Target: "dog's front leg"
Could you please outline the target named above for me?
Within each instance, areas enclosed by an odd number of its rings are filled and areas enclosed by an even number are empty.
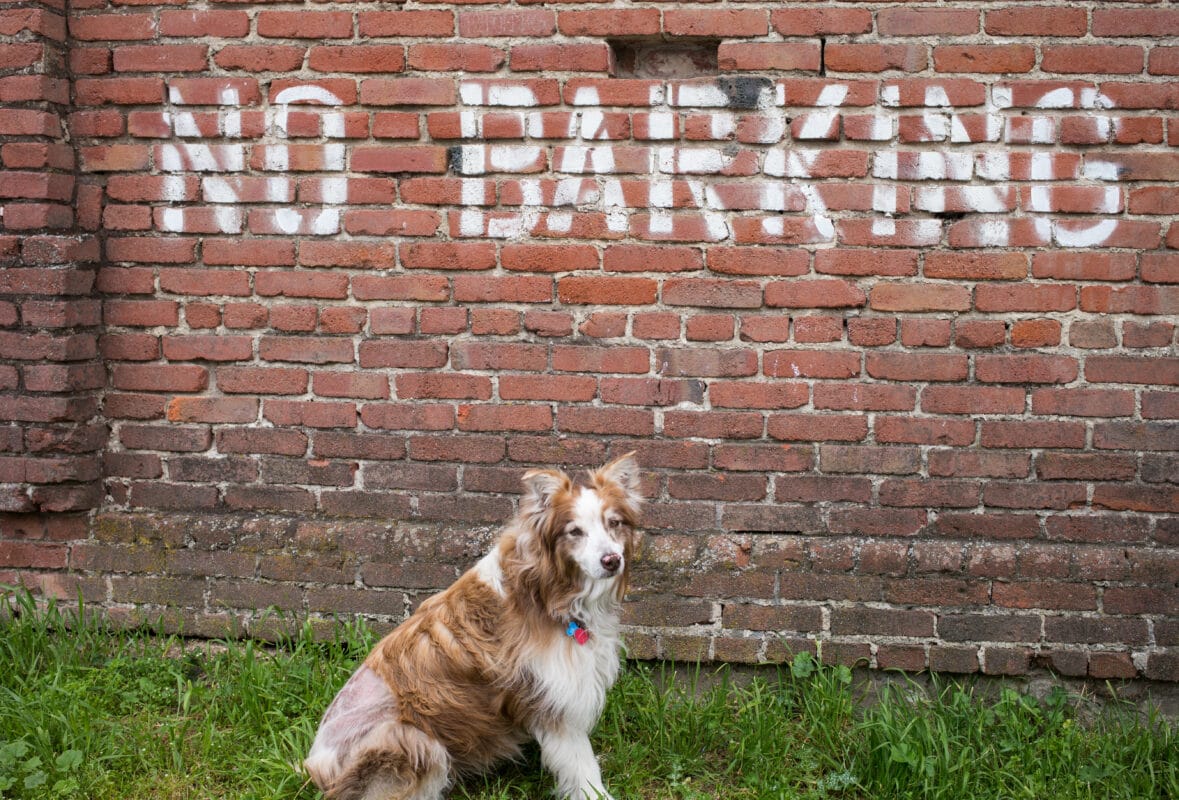
[[[599,767],[587,734],[582,731],[538,731],[535,736],[541,748],[542,763],[554,775],[557,785],[556,790],[558,797],[576,800],[614,800],[605,789]]]

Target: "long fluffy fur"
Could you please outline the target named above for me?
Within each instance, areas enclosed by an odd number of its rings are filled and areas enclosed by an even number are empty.
[[[408,620],[380,641],[326,711],[305,766],[317,786],[332,800],[437,800],[457,775],[485,770],[498,761],[515,756],[530,737],[540,741],[543,761],[556,778],[558,795],[579,798],[607,797],[588,738],[619,668],[619,606],[626,589],[630,562],[638,543],[639,481],[637,465],[629,454],[589,474],[587,485],[577,485],[561,471],[532,471],[524,476],[525,493],[516,516],[505,526],[492,551],[448,589],[426,600]],[[584,646],[566,635],[566,625],[575,619],[591,633]],[[611,553],[621,556],[621,567],[607,575]]]

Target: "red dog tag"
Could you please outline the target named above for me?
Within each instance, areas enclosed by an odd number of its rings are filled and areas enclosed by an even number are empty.
[[[568,625],[566,631],[566,635],[574,638],[579,645],[583,645],[589,640],[590,636],[589,632],[576,621],[571,621]]]

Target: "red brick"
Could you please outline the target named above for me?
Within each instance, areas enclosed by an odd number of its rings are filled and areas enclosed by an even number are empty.
[[[1077,378],[1079,371],[1077,360],[1065,356],[1016,355],[979,355],[976,360],[976,376],[978,380],[989,383],[1069,383]]]
[[[893,70],[916,72],[926,70],[928,63],[928,49],[925,45],[902,44],[868,44],[850,43],[846,44],[830,43],[824,51],[824,64],[827,69],[837,72],[859,73],[864,72],[883,72]]]
[[[901,324],[901,343],[907,347],[944,347],[950,343],[951,333],[951,324],[950,320],[924,319],[902,319]]]
[[[402,373],[395,377],[397,397],[401,399],[420,399],[424,398],[486,400],[491,397],[491,381],[488,377],[462,374]]]
[[[395,10],[393,11],[362,11],[358,14],[359,34],[363,37],[400,37],[404,36],[419,37],[449,37],[455,34],[455,23],[453,11],[447,10]]]
[[[995,605],[1017,608],[1040,608],[1056,610],[1096,610],[1096,588],[1090,585],[1046,582],[1035,583],[996,583],[994,587]]]
[[[344,213],[344,227],[347,232],[354,235],[389,236],[393,235],[412,236],[432,236],[437,230],[442,218],[437,213],[424,211],[390,209],[392,210],[349,210]]]
[[[1025,391],[1021,389],[977,386],[930,386],[922,391],[922,410],[933,413],[976,414],[1017,414],[1023,412],[1025,405]]]
[[[1038,389],[1032,392],[1032,413],[1047,415],[1109,417],[1130,416],[1134,411],[1134,396],[1132,392],[1117,390],[1094,389],[1090,390],[1078,389]]]
[[[196,72],[206,68],[208,60],[208,49],[206,45],[190,44],[167,45],[124,46],[114,49],[113,62],[115,71],[122,72]]]
[[[464,38],[529,36],[538,37],[552,36],[556,31],[556,12],[546,9],[530,9],[460,12],[458,16],[458,34]]]
[[[156,30],[155,15],[142,13],[123,13],[115,14],[97,14],[71,17],[69,27],[71,36],[82,41],[127,41],[154,38]]]
[[[337,266],[358,269],[370,268],[383,269],[389,268],[396,262],[396,252],[394,244],[378,241],[353,240],[345,242],[337,241],[303,241],[300,246],[299,264],[309,267],[332,267]]]
[[[764,429],[763,415],[756,413],[726,412],[710,412],[672,411],[665,412],[664,434],[670,437],[694,437],[714,439],[756,439],[761,437]]]
[[[816,316],[794,317],[794,341],[803,344],[818,344],[824,342],[837,342],[844,338],[844,322],[842,318],[834,316]],[[773,336],[771,340],[787,341],[788,336]],[[790,319],[785,319],[784,324],[789,325]]]
[[[164,82],[159,78],[79,78],[76,82],[75,95],[80,106],[124,105],[158,105],[164,101]]]
[[[207,265],[244,266],[293,266],[295,262],[295,247],[292,241],[278,242],[274,241],[227,239],[205,239],[202,248],[202,258]]]
[[[844,352],[827,352],[804,350],[776,350],[765,353],[763,366],[764,374],[774,377],[833,378],[845,378],[854,377],[860,374],[860,357],[858,353]]]
[[[1122,324],[1123,342],[1126,347],[1137,348],[1160,347],[1167,346],[1173,338],[1175,326],[1167,322],[1156,322],[1146,323],[1126,322]]]
[[[666,305],[686,305],[699,307],[758,308],[762,305],[761,287],[758,283],[751,281],[702,279],[697,277],[685,279],[670,279],[664,282],[662,297]]]
[[[565,277],[558,280],[558,296],[561,303],[568,304],[643,305],[652,303],[656,300],[657,283],[653,280],[646,278],[612,277]]]
[[[241,70],[249,72],[284,72],[296,70],[302,66],[306,50],[302,47],[283,45],[229,45],[218,50],[213,59],[218,66],[227,70]]]
[[[391,105],[453,105],[458,98],[453,80],[409,77],[411,78],[371,78],[363,80],[360,87],[360,99],[363,104],[380,106]]]
[[[351,73],[395,73],[403,71],[405,67],[405,48],[398,45],[366,45],[353,44],[345,46],[323,46],[313,47],[310,51],[308,65],[312,70],[324,72]]]
[[[321,428],[355,428],[357,418],[355,405],[351,403],[314,401],[300,401],[267,399],[263,406],[263,417],[278,426],[291,426]]]
[[[1087,18],[1084,8],[1064,8],[1046,7],[1032,8],[1006,7],[985,12],[984,31],[989,34],[999,36],[1031,36],[1076,37],[1084,36],[1087,28]]]
[[[594,247],[587,245],[512,244],[506,244],[502,250],[500,260],[504,269],[523,272],[533,272],[546,273],[597,269],[599,262],[599,255]]]
[[[649,371],[650,353],[643,347],[620,347],[612,348],[589,346],[559,346],[552,349],[552,368],[561,371],[642,374]]]
[[[553,281],[546,277],[479,277],[460,275],[455,278],[453,283],[454,299],[458,302],[505,302],[528,303],[546,303],[551,301],[553,293]]]
[[[351,13],[342,11],[278,11],[264,10],[258,13],[257,24],[258,35],[263,37],[324,39],[329,38],[350,38],[353,34],[353,19]]]
[[[717,37],[721,38],[763,36],[768,32],[768,19],[764,9],[751,9],[734,8],[730,9],[668,9],[663,14],[663,28],[665,35],[693,37]]]
[[[449,298],[449,283],[446,278],[439,276],[372,276],[362,275],[352,278],[352,288],[354,296],[361,300],[391,300],[444,301]]]
[[[727,41],[721,43],[718,49],[718,62],[721,70],[740,71],[808,71],[817,72],[821,66],[820,48],[817,43],[805,43],[735,42]]]
[[[511,47],[510,68],[514,71],[542,71],[608,72],[611,67],[611,50],[605,42],[589,44],[518,44]]]
[[[653,411],[642,409],[598,408],[580,407],[560,407],[557,414],[557,429],[564,432],[611,435],[650,436],[654,433]]]
[[[416,242],[402,245],[399,250],[402,266],[411,269],[479,270],[492,269],[496,264],[496,248],[494,243],[445,243],[441,242],[420,243]]]
[[[1085,362],[1085,379],[1091,382],[1104,383],[1120,383],[1166,385],[1179,385],[1179,358],[1138,358],[1130,356],[1089,356]]]
[[[925,107],[931,92],[943,95],[952,106],[981,106],[986,100],[986,87],[981,83],[972,79],[962,78],[944,78],[928,79],[907,78],[888,81],[883,88],[890,94],[896,93],[895,105],[903,108],[910,107]],[[929,13],[929,9],[915,9],[909,13],[923,16]]]
[[[1087,286],[1082,288],[1080,305],[1082,310],[1091,312],[1172,315],[1179,313],[1179,287],[1135,286],[1120,287],[1098,286]]]
[[[815,271],[819,273],[864,276],[872,275],[900,277],[917,275],[918,265],[918,253],[904,250],[886,250],[878,249],[864,250],[839,249],[818,251],[815,256]]]
[[[1032,273],[1034,277],[1070,280],[1098,280],[1121,281],[1132,279],[1135,273],[1135,260],[1132,254],[1123,253],[1071,252],[1046,252],[1036,254],[1033,260]]]
[[[460,405],[457,410],[457,424],[460,431],[527,431],[536,432],[551,431],[553,424],[553,415],[549,406],[513,404],[503,405]]]
[[[247,423],[257,420],[259,403],[258,399],[242,398],[183,398],[177,397],[169,402],[167,410],[168,421],[179,422],[231,423]]]
[[[605,248],[602,265],[604,270],[615,272],[666,272],[695,271],[702,268],[703,261],[699,248],[661,245],[628,245],[611,245]]]
[[[453,407],[446,405],[438,405],[383,403],[367,403],[361,410],[361,418],[365,425],[375,429],[394,430],[449,430],[454,427],[455,415]],[[316,452],[332,455],[354,455],[367,458],[377,458],[371,451],[371,446],[361,451],[344,448],[342,441],[335,441],[328,453],[324,440],[321,435],[316,441]],[[398,446],[393,446],[388,455],[379,457],[401,458],[403,454]]]
[[[292,336],[287,337],[265,336],[258,341],[258,355],[262,360],[269,361],[321,364],[332,363],[350,363],[354,360],[353,351],[352,339]]]
[[[660,33],[661,11],[657,8],[613,8],[603,9],[560,11],[558,18],[559,31],[566,36],[648,36]]]
[[[113,368],[111,381],[114,388],[126,390],[168,392],[203,391],[208,385],[208,369],[199,366],[175,365],[142,365],[120,364]]]
[[[305,392],[308,385],[308,373],[303,369],[268,367],[219,367],[217,371],[217,386],[224,393],[297,395]]]
[[[1144,65],[1144,57],[1143,48],[1136,46],[1092,45],[1059,45],[1044,47],[1042,51],[1041,68],[1044,72],[1055,73],[1091,74],[1096,73],[1133,74],[1141,72]]]
[[[173,37],[202,37],[239,38],[248,35],[251,20],[245,11],[231,10],[165,10],[160,12],[159,23],[159,33],[164,36]]]
[[[1145,419],[1179,419],[1179,395],[1161,390],[1160,392],[1144,392],[1142,396],[1142,414]]]
[[[652,106],[655,98],[661,96],[662,85],[658,82],[646,80],[613,78],[608,81],[588,78],[571,78],[565,83],[564,96],[566,102],[576,106],[585,105],[648,107]],[[634,168],[625,171],[644,172],[648,170],[642,168],[648,161],[645,148],[633,148],[627,151],[614,147],[615,159],[622,162],[622,153],[632,154],[632,160],[636,162]],[[557,159],[557,163],[564,163],[564,159]]]
[[[972,9],[941,9],[896,7],[881,10],[876,14],[877,32],[884,36],[969,35],[979,32],[979,11]]]
[[[503,49],[487,45],[466,43],[431,43],[412,44],[408,50],[408,66],[412,69],[427,71],[492,72],[499,70],[507,61],[507,56]]]
[[[348,277],[344,274],[325,272],[301,271],[260,271],[255,274],[254,292],[260,297],[302,297],[326,299],[344,299],[348,294]]]
[[[213,361],[237,361],[253,359],[253,338],[246,336],[235,336],[223,334],[198,334],[165,336],[162,341],[164,358],[174,361],[202,360]]]
[[[815,383],[814,388],[813,405],[818,410],[858,410],[901,411],[910,410],[914,407],[916,399],[916,390],[910,387],[872,384],[842,383]]]
[[[966,379],[968,368],[967,357],[956,355],[889,353],[868,353],[865,358],[865,368],[868,375],[874,378],[893,381],[921,382],[934,381],[962,381]]]
[[[251,78],[178,77],[170,79],[168,83],[170,99],[172,103],[187,105],[211,105],[220,103],[227,92],[236,94],[237,102],[243,104],[252,104],[260,101],[261,95],[258,80]]]
[[[728,341],[733,338],[736,328],[736,320],[732,315],[724,314],[699,314],[688,318],[685,325],[686,338],[690,341]]]
[[[1028,257],[1021,253],[969,253],[936,251],[927,254],[925,258],[924,273],[926,277],[945,279],[974,280],[1024,280],[1028,273]]]
[[[357,147],[353,152],[353,170],[369,172],[428,172],[441,173],[447,171],[447,148],[425,145],[402,145],[400,146],[371,146]]]
[[[870,293],[870,306],[875,310],[912,312],[933,311],[964,311],[970,308],[970,291],[965,287],[956,285],[881,283],[873,287]]]
[[[377,340],[369,340],[360,342],[358,349],[358,362],[361,367],[366,369],[382,367],[425,369],[443,367],[447,362],[448,345],[444,342],[434,342],[428,341],[412,342]]]
[[[765,302],[768,307],[819,308],[858,307],[866,304],[867,295],[860,287],[850,282],[839,280],[813,280],[805,281],[772,282],[766,286]]]
[[[1036,56],[1035,48],[1029,45],[944,45],[933,47],[934,68],[937,72],[952,73],[974,73],[1013,74],[1031,71],[1035,64]]]
[[[1030,319],[1013,323],[1011,327],[1011,346],[1028,348],[1051,347],[1060,344],[1061,323],[1053,319]]]
[[[771,10],[771,24],[776,31],[787,36],[811,36],[870,33],[873,26],[872,12],[868,8],[808,7],[793,7]]]
[[[1179,75],[1179,47],[1170,47],[1156,46],[1151,48],[1148,58],[1148,72],[1153,75]]]
[[[594,378],[588,377],[545,375],[502,375],[499,380],[499,390],[501,398],[505,400],[545,400],[563,402],[584,402],[592,400],[597,395],[597,382]]]
[[[1171,9],[1123,8],[1121,9],[1096,9],[1093,15],[1092,32],[1095,37],[1151,37],[1179,35],[1179,13]]]
[[[160,290],[167,293],[194,296],[224,295],[231,296],[246,296],[250,295],[249,276],[242,272],[226,270],[164,268],[160,270],[159,278]]]

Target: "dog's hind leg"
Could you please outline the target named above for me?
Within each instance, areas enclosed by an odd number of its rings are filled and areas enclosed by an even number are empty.
[[[450,758],[442,744],[417,729],[392,720],[375,727],[356,747],[354,760],[346,766],[324,794],[335,800],[440,800],[450,781]]]

